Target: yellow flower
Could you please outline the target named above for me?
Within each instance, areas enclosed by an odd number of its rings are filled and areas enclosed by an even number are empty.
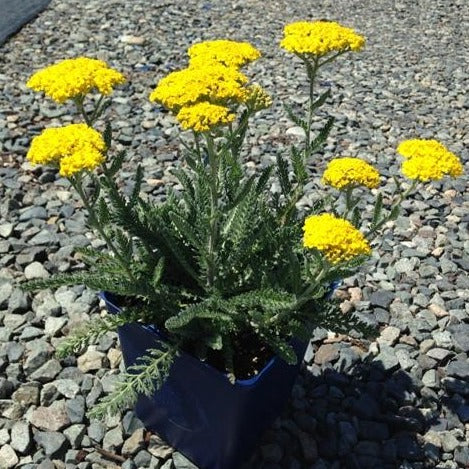
[[[244,101],[246,92],[243,86],[247,82],[247,78],[238,70],[215,63],[208,63],[203,66],[197,67],[191,67],[171,73],[160,81],[155,89],[150,96],[150,101],[156,101],[173,111],[178,112],[181,107],[187,106],[202,101],[209,101],[215,104],[225,105],[232,103],[240,103]]]
[[[272,105],[272,99],[271,97],[264,88],[257,84],[254,84],[246,88],[246,96],[245,100],[246,104],[256,112],[261,110],[266,109]]]
[[[304,232],[303,244],[307,248],[316,248],[324,254],[328,261],[334,264],[349,260],[360,255],[368,255],[372,252],[368,242],[360,231],[358,231],[348,220],[337,218],[330,214],[323,214],[321,215],[313,215],[306,218],[303,228]]]
[[[236,116],[226,107],[205,102],[201,102],[194,105],[183,107],[176,116],[182,127],[187,130],[191,129],[197,132],[202,132],[210,130],[215,127],[231,123]]]
[[[438,156],[448,151],[441,143],[436,140],[431,139],[410,139],[400,143],[397,149],[397,152],[406,158],[410,158],[416,156]]]
[[[31,76],[27,83],[28,87],[36,91],[41,91],[58,103],[62,103],[67,100],[82,96],[94,89],[98,89],[101,94],[108,95],[113,91],[114,86],[121,84],[125,82],[125,77],[117,71],[108,67],[106,63],[100,60],[92,59],[84,57],[80,57],[75,59],[67,59],[40,70]]]
[[[104,161],[104,157],[105,143],[101,134],[85,124],[73,124],[62,127],[46,129],[38,136],[33,139],[31,146],[27,154],[27,158],[31,163],[38,164],[51,164],[60,168],[60,175],[68,177],[82,170],[92,170]]]
[[[345,27],[335,22],[325,21],[316,21],[312,22],[302,21],[286,25],[284,29],[284,38],[281,42],[281,46],[288,51],[297,54],[305,54],[320,57],[332,52],[359,51],[363,48],[365,41],[364,37],[356,33],[353,29]]]
[[[198,65],[196,66],[204,65],[211,61],[220,63],[224,65],[237,68],[242,66],[259,58],[262,54],[253,46],[246,42],[239,42],[228,40],[215,40],[211,41],[207,41],[195,44],[188,49],[188,54],[190,58],[190,66]]]
[[[364,186],[370,189],[375,188],[379,185],[379,172],[372,166],[368,163],[357,158],[349,157],[333,159],[327,166],[322,178],[322,182],[340,190],[345,189],[349,187]]]
[[[459,158],[451,152],[442,144],[436,140],[414,139],[403,141],[397,148],[398,153],[407,158],[402,165],[402,171],[404,175],[410,179],[414,179],[426,182],[432,180],[438,180],[447,175],[453,177],[457,177],[463,174],[463,166]]]

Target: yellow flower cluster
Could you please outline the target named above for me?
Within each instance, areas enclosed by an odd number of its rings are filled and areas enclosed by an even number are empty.
[[[260,52],[249,43],[226,40],[215,40],[195,44],[189,48],[188,53],[190,59],[189,66],[185,69],[171,73],[160,81],[150,96],[150,101],[159,103],[163,105],[174,113],[184,129],[191,129],[199,132],[208,131],[212,128],[232,122],[235,118],[234,110],[240,104],[245,104],[256,112],[267,107],[271,104],[271,97],[259,86],[247,87],[248,79],[238,68],[260,57]]]
[[[37,72],[31,76],[27,83],[28,87],[36,91],[41,91],[58,103],[84,95],[93,89],[97,89],[102,95],[109,95],[113,90],[114,86],[121,84],[125,82],[125,78],[120,72],[108,67],[106,63],[100,60],[92,59],[84,57],[80,57],[75,59],[67,59],[45,68]]]
[[[281,42],[281,46],[288,51],[300,55],[311,55],[319,57],[326,55],[332,52],[359,51],[363,48],[365,41],[364,37],[356,33],[353,29],[345,27],[336,22],[324,21],[316,21],[312,22],[302,21],[286,25],[284,29],[284,38]]]
[[[349,157],[333,159],[327,166],[322,178],[322,182],[335,188],[341,190],[351,187],[363,186],[370,189],[375,188],[379,185],[379,180],[380,176],[378,171],[368,163],[357,158]]]
[[[202,132],[207,131],[214,127],[231,123],[235,119],[235,115],[227,107],[218,105],[203,101],[191,106],[184,106],[176,116],[182,127],[187,130],[192,129],[197,132]]]
[[[190,66],[206,65],[209,62],[215,62],[220,63],[226,66],[237,68],[241,67],[259,58],[262,54],[253,46],[246,42],[239,42],[228,40],[214,40],[199,43],[192,45],[188,50],[188,54],[190,58]]]
[[[330,214],[323,214],[321,215],[313,215],[306,218],[303,228],[304,232],[303,245],[308,248],[316,248],[324,254],[328,261],[334,264],[349,260],[360,255],[368,255],[372,252],[369,243],[360,231],[359,231],[347,220],[338,218]]]
[[[35,164],[49,164],[60,167],[60,176],[68,177],[83,170],[92,170],[104,161],[104,157],[105,143],[101,134],[85,124],[73,124],[62,127],[46,129],[38,136],[33,139],[31,146],[27,154],[28,160]]]
[[[195,67],[191,67],[171,73],[160,81],[155,89],[150,96],[150,101],[160,103],[174,112],[185,106],[194,104],[201,101],[207,101],[219,104],[241,103],[245,98],[246,93],[243,85],[247,84],[247,79],[244,74],[234,68],[211,62],[203,66]]]
[[[432,180],[438,180],[447,175],[453,177],[457,177],[463,174],[463,167],[459,158],[439,142],[435,140],[415,139],[403,141],[397,148],[398,153],[407,158],[402,165],[402,171],[404,175],[410,179],[414,179],[426,182]]]

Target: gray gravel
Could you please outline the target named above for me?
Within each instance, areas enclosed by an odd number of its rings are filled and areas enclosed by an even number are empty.
[[[304,77],[298,63],[277,48],[283,23],[300,19],[325,18],[338,20],[357,29],[369,39],[366,50],[332,65],[321,78],[320,88],[332,88],[333,98],[326,110],[337,117],[337,124],[313,170],[320,172],[331,155],[361,155],[377,165],[382,172],[385,193],[393,190],[389,175],[397,172],[400,164],[394,150],[400,140],[413,137],[438,138],[467,162],[469,144],[468,5],[466,0],[337,1],[305,2],[244,0],[219,2],[54,0],[46,11],[2,46],[0,57],[0,141],[3,166],[0,170],[0,462],[1,468],[147,468],[178,469],[195,467],[156,436],[147,434],[130,410],[120,417],[91,422],[84,416],[87,409],[110,388],[123,367],[116,335],[110,335],[78,357],[59,362],[54,356],[55,345],[75,324],[101,312],[95,293],[81,287],[26,295],[15,284],[24,278],[40,278],[82,267],[73,247],[100,244],[84,227],[85,217],[69,184],[50,169],[29,166],[24,157],[32,136],[47,126],[71,121],[69,105],[59,107],[24,88],[30,72],[59,59],[83,54],[104,59],[127,74],[130,82],[116,93],[112,113],[118,146],[128,149],[132,161],[141,161],[146,169],[145,193],[160,198],[178,157],[175,124],[169,116],[146,100],[153,84],[168,71],[185,65],[184,50],[196,40],[225,37],[251,41],[264,52],[264,58],[250,68],[253,77],[276,95],[272,113],[263,113],[248,137],[247,158],[253,166],[266,164],[296,139],[297,131],[282,112],[282,100],[305,101]],[[469,277],[469,196],[466,176],[456,181],[444,181],[420,192],[404,204],[404,213],[395,223],[395,236],[386,236],[366,272],[347,280],[339,292],[344,312],[355,312],[381,332],[373,344],[316,330],[286,412],[264,436],[246,469],[409,468],[461,468],[469,466]],[[312,181],[304,204],[308,206],[318,185]],[[131,165],[122,174],[124,186],[130,185]]]

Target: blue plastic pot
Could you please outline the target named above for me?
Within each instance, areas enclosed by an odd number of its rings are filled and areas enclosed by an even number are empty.
[[[306,344],[295,341],[293,345],[298,356],[298,364],[293,366],[274,356],[255,377],[230,383],[226,375],[183,351],[175,361],[164,385],[151,397],[140,396],[136,405],[136,413],[148,430],[158,433],[166,442],[178,450],[202,469],[237,469],[248,458],[262,434],[281,413],[288,399],[306,349]],[[133,323],[118,328],[125,365],[131,366],[151,348],[156,348],[163,337],[155,327]],[[109,311],[118,314],[121,308],[114,304],[109,294],[101,293]]]

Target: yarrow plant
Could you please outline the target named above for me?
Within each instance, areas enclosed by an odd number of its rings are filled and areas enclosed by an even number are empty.
[[[399,214],[400,203],[421,183],[462,174],[461,161],[438,141],[409,140],[400,144],[397,151],[406,158],[401,170],[411,183],[397,181],[393,200],[385,200],[379,192],[380,174],[371,164],[359,158],[339,157],[329,162],[321,178],[329,193],[307,209],[300,210],[298,203],[304,195],[312,159],[326,140],[334,122],[330,117],[315,135],[311,130],[317,111],[331,96],[330,89],[320,95],[314,87],[321,69],[341,55],[362,50],[366,41],[359,33],[333,22],[307,21],[286,25],[281,46],[304,63],[309,101],[300,113],[284,107],[291,120],[303,129],[305,137],[301,144],[292,145],[289,155],[278,154],[275,163],[252,175],[243,163],[243,141],[256,115],[271,106],[272,98],[259,84],[252,83],[242,68],[262,56],[253,45],[226,40],[203,41],[188,48],[188,66],[161,79],[148,98],[171,113],[186,132],[182,138],[185,151],[184,160],[174,173],[183,189],[178,194],[169,189],[165,202],[155,204],[139,195],[145,171],[137,166],[133,192],[128,196],[119,189],[116,178],[126,155],[113,150],[111,125],[99,126],[112,88],[125,82],[124,76],[101,61],[85,58],[69,59],[36,72],[27,83],[34,90],[41,91],[59,103],[72,99],[85,123],[47,129],[33,139],[27,158],[33,163],[53,165],[72,183],[88,212],[89,224],[107,244],[107,250],[88,248],[79,250],[88,270],[56,275],[49,279],[31,281],[24,286],[33,289],[79,284],[114,294],[122,309],[120,314],[101,317],[76,330],[59,345],[58,353],[61,357],[78,352],[110,330],[134,321],[154,325],[168,338],[127,371],[122,382],[91,411],[94,416],[118,412],[134,402],[139,393],[150,394],[163,383],[181,349],[219,368],[231,381],[256,374],[271,354],[277,354],[290,364],[298,360],[290,341],[295,337],[306,341],[314,327],[321,326],[345,333],[364,326],[353,316],[344,316],[330,296],[331,286],[354,273],[371,256],[374,237]],[[364,190],[377,194],[372,213],[366,215],[361,204]],[[277,181],[281,192],[271,191],[272,181]],[[93,93],[99,93],[98,100],[86,100]]]

